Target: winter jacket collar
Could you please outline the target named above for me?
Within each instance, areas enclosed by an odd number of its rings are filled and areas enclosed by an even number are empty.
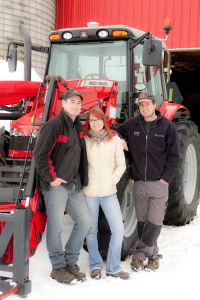
[[[75,117],[77,118],[73,121],[65,112],[63,108],[62,108],[60,113],[62,117],[67,128],[69,128],[73,123],[77,123],[77,120],[75,120],[79,117]]]
[[[80,131],[83,131],[82,126],[80,122],[80,118],[81,117],[77,116],[74,121],[66,114],[63,108],[62,108],[60,113],[61,117],[62,118],[65,125],[67,129],[74,124],[80,133]]]
[[[135,121],[141,125],[144,124],[145,120],[143,116],[142,116],[140,113],[138,117],[136,117]],[[161,120],[161,115],[160,111],[156,110],[155,109],[156,116],[157,114],[157,120],[156,118],[155,122],[156,124],[159,120],[160,118]]]

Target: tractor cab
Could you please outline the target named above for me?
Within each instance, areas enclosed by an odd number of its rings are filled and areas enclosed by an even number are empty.
[[[98,23],[88,23],[88,28],[64,30],[64,29],[56,31],[50,33],[50,57],[45,76],[47,75],[54,76],[58,73],[64,80],[70,80],[79,79],[80,83],[75,87],[80,89],[87,86],[88,88],[100,86],[108,86],[111,80],[118,81],[118,92],[116,105],[110,113],[110,116],[115,118],[118,123],[122,123],[128,118],[137,114],[137,98],[140,92],[148,90],[156,96],[157,106],[161,105],[166,97],[166,88],[164,82],[164,74],[163,61],[161,52],[166,50],[165,44],[156,38],[152,37],[150,33],[146,33],[126,26],[107,26],[99,27]],[[98,102],[101,108],[102,101]],[[145,61],[146,66],[142,63]]]

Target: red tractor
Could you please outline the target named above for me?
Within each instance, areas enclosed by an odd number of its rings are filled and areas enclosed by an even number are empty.
[[[31,288],[28,271],[28,260],[35,252],[44,232],[46,223],[46,216],[43,198],[39,191],[35,189],[35,165],[32,156],[42,126],[46,121],[59,113],[62,106],[62,98],[68,89],[75,88],[79,90],[83,96],[81,119],[84,126],[88,110],[94,107],[99,107],[105,112],[110,126],[124,122],[128,118],[138,115],[138,95],[143,91],[152,92],[156,98],[157,108],[164,115],[176,124],[179,133],[181,152],[181,156],[179,169],[169,188],[169,201],[164,223],[170,225],[183,225],[190,222],[195,216],[199,199],[200,163],[200,139],[197,127],[192,120],[188,109],[181,105],[182,97],[175,83],[166,83],[165,68],[167,53],[165,43],[148,32],[143,32],[139,30],[125,26],[100,26],[96,23],[88,23],[88,27],[64,29],[50,32],[49,37],[50,43],[49,47],[41,47],[32,45],[28,34],[20,24],[20,31],[24,38],[24,43],[14,42],[9,43],[7,57],[10,71],[15,71],[17,59],[17,46],[24,46],[25,64],[25,81],[5,82],[0,82],[0,109],[8,113],[0,113],[0,120],[12,120],[9,131],[3,126],[0,130],[0,251],[1,257],[0,270],[13,272],[13,276],[10,280],[17,284],[19,294],[26,294],[30,292]],[[122,253],[122,261],[133,251],[137,240],[136,219],[132,189],[134,183],[131,178],[130,165],[131,157],[125,152],[127,168],[117,187],[125,229]],[[43,83],[30,82],[31,50],[47,53],[48,57]],[[102,211],[100,211],[98,236],[100,250],[102,257],[106,258],[110,234],[109,226]],[[0,290],[4,291],[9,289],[8,278],[0,277]],[[163,26],[167,36],[171,28],[170,24]],[[13,49],[9,49],[11,44],[15,45]]]

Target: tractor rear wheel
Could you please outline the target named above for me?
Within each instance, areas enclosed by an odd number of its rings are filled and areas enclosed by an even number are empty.
[[[171,225],[184,225],[192,220],[196,214],[197,208],[199,202],[200,182],[200,136],[197,127],[193,121],[185,120],[181,120],[174,124],[176,124],[178,131],[180,143],[180,159],[179,168],[177,173],[172,181],[169,186],[169,195],[168,206],[164,221],[164,224]]]

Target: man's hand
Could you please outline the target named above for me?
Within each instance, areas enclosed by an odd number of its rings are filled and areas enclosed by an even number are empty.
[[[66,183],[68,182],[60,178],[58,178],[49,184],[52,186],[58,186],[62,183]]]
[[[167,185],[168,185],[168,183],[162,179],[160,179],[160,181]]]
[[[125,140],[121,139],[122,144],[123,148],[125,151],[129,151],[127,144]]]

